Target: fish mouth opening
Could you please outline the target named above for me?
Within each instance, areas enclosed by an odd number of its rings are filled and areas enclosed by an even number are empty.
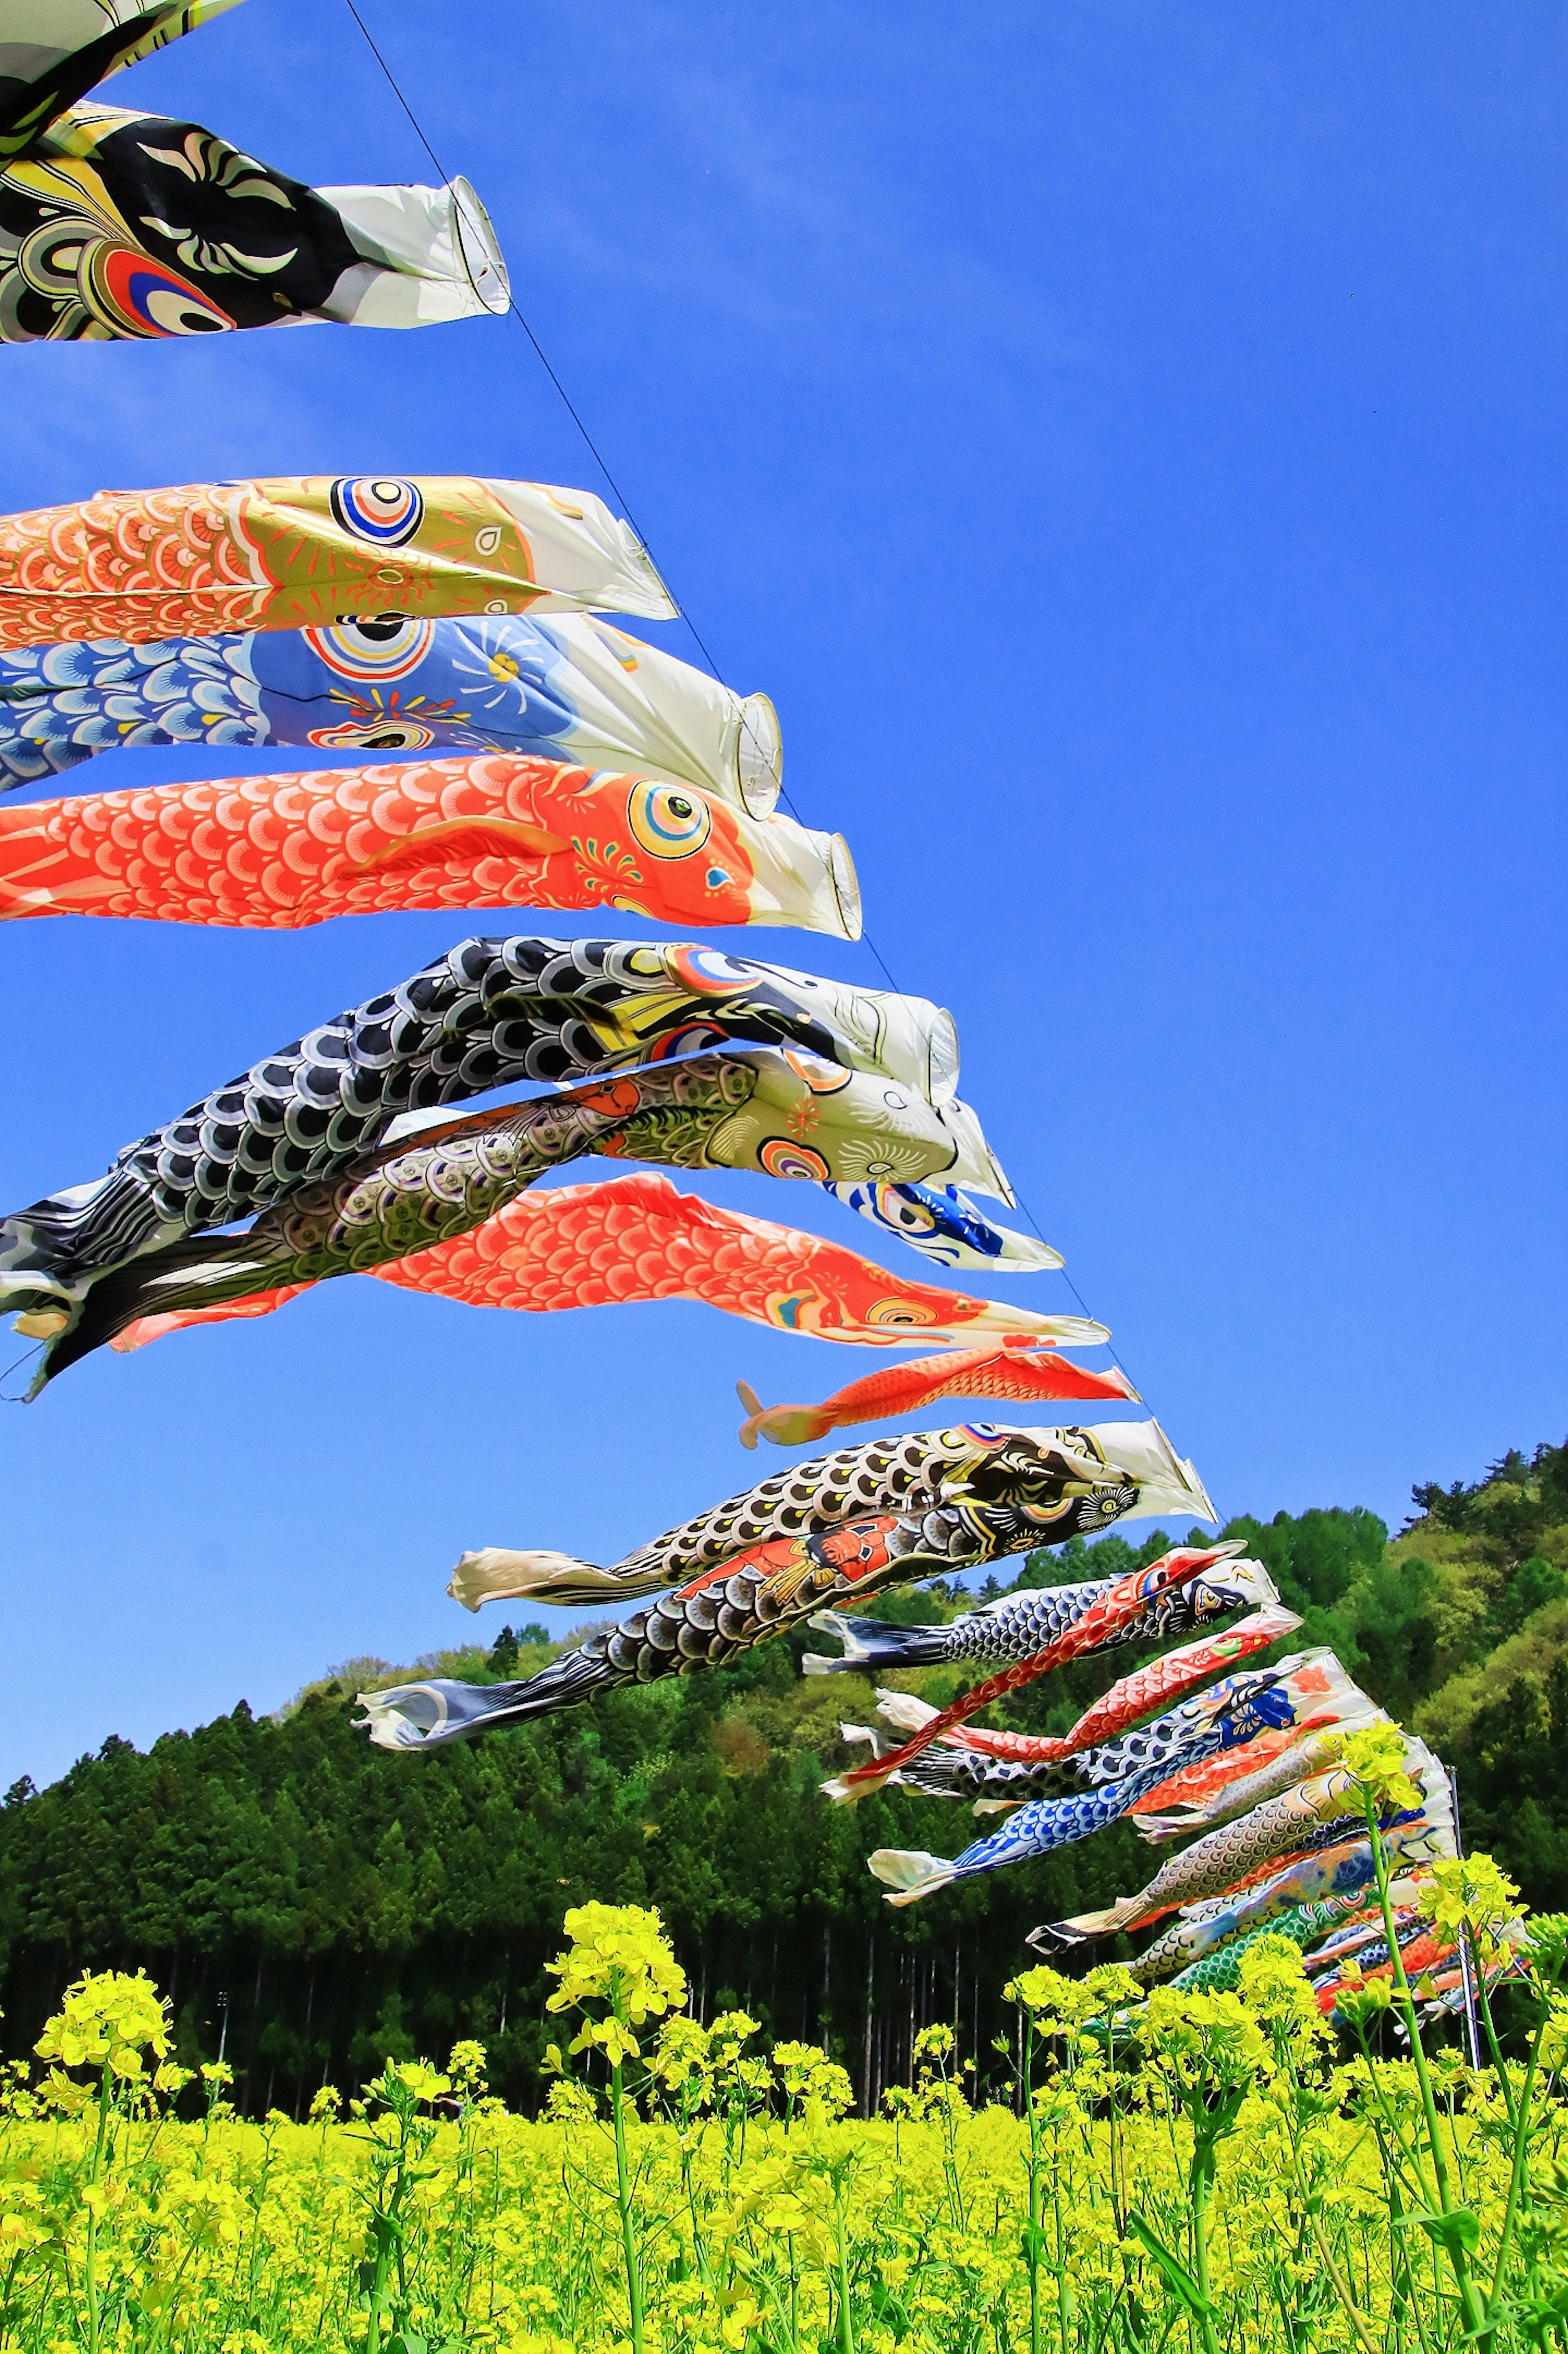
[[[738,729],[735,753],[736,786],[743,810],[753,819],[764,819],[773,813],[781,790],[783,756],[780,726],[775,708],[768,695],[758,693],[739,701]]]

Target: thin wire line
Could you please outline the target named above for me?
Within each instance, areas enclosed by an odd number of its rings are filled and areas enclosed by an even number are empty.
[[[507,282],[507,308],[522,327],[538,360],[667,590],[668,585],[631,506]],[[444,185],[450,185],[453,176],[437,154],[388,63],[375,40],[355,0],[344,1],[419,142]],[[712,676],[722,685],[726,684],[719,666],[691,614],[672,597]],[[903,993],[889,964],[863,923],[861,938],[895,994]],[[1096,1321],[1078,1287],[1064,1265],[1058,1271],[1086,1320]],[[1018,1193],[1015,1205],[1043,1245],[1050,1247],[1028,1202]],[[781,784],[779,796],[798,822],[805,822],[789,792]],[[1114,1344],[1106,1343],[1114,1364],[1131,1381]],[[460,207],[463,199],[453,190]]]

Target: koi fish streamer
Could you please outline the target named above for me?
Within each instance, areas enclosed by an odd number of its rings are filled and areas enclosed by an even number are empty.
[[[976,1811],[997,1811],[1000,1803],[1070,1795],[1152,1759],[1156,1749],[1172,1762],[1192,1755],[1185,1735],[1187,1722],[1179,1710],[1160,1715],[1154,1725],[1081,1745],[1053,1757],[1030,1756],[1011,1749],[991,1755],[980,1743],[1032,1744],[1028,1735],[974,1734],[968,1725],[956,1728],[895,1777],[902,1785],[930,1796],[981,1798]],[[1206,1667],[1186,1674],[1186,1689],[1197,1684],[1222,1649],[1232,1664],[1299,1627],[1300,1620],[1277,1606],[1267,1606],[1234,1628],[1158,1661],[1208,1653]],[[1277,1700],[1256,1711],[1256,1722],[1245,1735],[1237,1729],[1243,1720],[1233,1712],[1231,1737],[1218,1746],[1225,1755],[1250,1753],[1269,1721],[1269,1707],[1280,1721],[1294,1725],[1302,1708],[1313,1705],[1299,1691],[1299,1677],[1316,1682],[1310,1668],[1288,1659],[1265,1676],[1258,1690],[1277,1690]],[[908,1712],[884,1704],[883,1716],[913,1731],[938,1712],[917,1702]],[[1214,1696],[1236,1686],[1235,1677],[1211,1687],[1199,1702],[1182,1701],[1186,1707],[1217,1706]],[[841,1727],[845,1738],[869,1739],[879,1748],[886,1737],[860,1727]]]
[[[916,1169],[952,1151],[939,1112],[879,1080],[866,1080],[805,1055],[748,1050],[733,1055],[699,1057],[458,1120],[406,1147],[391,1143],[337,1177],[298,1187],[241,1235],[196,1235],[131,1260],[97,1278],[81,1301],[54,1305],[31,1330],[54,1332],[29,1394],[35,1396],[53,1375],[145,1316],[176,1313],[386,1265],[478,1225],[550,1167],[588,1150],[675,1166],[747,1168],[788,1177],[890,1157]],[[794,1140],[804,1129],[815,1140],[810,1148]]]
[[[739,697],[704,673],[587,613],[550,617],[344,619],[315,629],[219,634],[133,646],[118,640],[71,642],[0,653],[0,788],[39,781],[110,749],[190,743],[232,746],[295,745],[346,754],[496,749],[692,785],[758,820],[770,816],[781,788],[782,753],[778,719],[766,695]]]
[[[348,1169],[393,1132],[401,1115],[438,1110],[519,1080],[556,1083],[683,1055],[732,1039],[800,1046],[826,1062],[892,1077],[930,1101],[950,1102],[959,1053],[950,1017],[927,1001],[856,989],[692,945],[511,936],[469,938],[403,981],[281,1047],[121,1152],[104,1180],[62,1191],[0,1221],[0,1295],[30,1310],[78,1297],[96,1276],[142,1252],[268,1207],[302,1184]],[[1001,1172],[967,1124],[955,1132],[977,1182],[1006,1186]]]
[[[1063,1630],[1060,1596],[1078,1588],[1040,1587],[1008,1595],[943,1625],[910,1628],[859,1617],[822,1628],[843,1643],[842,1657],[808,1655],[802,1662],[804,1673],[820,1675],[957,1664],[1026,1661],[1051,1645]],[[1259,1599],[1274,1605],[1278,1599],[1261,1563],[1235,1561],[1242,1542],[1233,1541],[1204,1550],[1181,1549],[1162,1556],[1160,1565],[1181,1563],[1189,1576],[1224,1564],[1255,1578]],[[1098,1592],[1107,1596],[1128,1582],[1109,1575],[1094,1582]]]
[[[258,162],[195,123],[81,102],[95,84],[233,5],[233,0],[140,7],[120,0],[0,0],[0,342],[159,338],[314,320],[400,328],[507,310],[507,275],[486,214],[470,185],[313,189]]]
[[[157,339],[310,322],[401,329],[505,313],[511,297],[507,271],[487,212],[463,177],[438,188],[417,185],[313,188],[255,159],[196,122],[77,102],[0,164],[0,342]]]
[[[369,1272],[403,1288],[475,1306],[537,1313],[673,1299],[694,1300],[768,1328],[835,1341],[885,1348],[899,1343],[908,1327],[957,1341],[974,1331],[1027,1325],[1073,1345],[1083,1338],[1084,1320],[1051,1318],[896,1279],[874,1264],[818,1237],[678,1193],[666,1179],[641,1171],[596,1185],[556,1188],[521,1195],[465,1235]],[[313,1286],[299,1284],[219,1307],[139,1320],[111,1343],[123,1352],[190,1325],[266,1315]],[[1056,1368],[1054,1378],[1040,1371],[1035,1394],[1113,1399],[1126,1394],[1118,1377],[1097,1375],[1053,1354],[1031,1362]]]
[[[1336,1844],[1349,1838],[1361,1821],[1356,1778],[1347,1766],[1338,1765],[1256,1806],[1238,1820],[1206,1835],[1169,1862],[1136,1895],[1118,1899],[1112,1906],[1052,1925],[1046,1935],[1069,1945],[1147,1925],[1163,1914],[1224,1893],[1277,1856],[1331,1839]],[[1420,1741],[1406,1742],[1406,1770],[1425,1793],[1429,1807],[1440,1782],[1440,1804],[1446,1805],[1446,1776],[1432,1754]]]
[[[1233,1628],[1205,1636],[1121,1678],[1062,1736],[1042,1736],[959,1723],[938,1734],[938,1754],[960,1750],[980,1760],[1012,1762],[1032,1770],[1066,1758],[1127,1730],[1139,1718],[1183,1695],[1218,1670],[1234,1668],[1244,1658],[1296,1630],[1302,1622],[1280,1605],[1271,1603]],[[931,1723],[940,1712],[912,1694],[878,1688],[879,1715],[897,1729],[913,1734]]]
[[[858,885],[843,838],[810,832],[786,816],[757,822],[698,789],[500,753],[121,791],[0,808],[0,917],[81,914],[250,928],[300,928],[346,914],[499,906],[614,909],[680,923],[798,927],[856,939],[861,927]]]
[[[1141,1837],[1151,1845],[1223,1822],[1327,1769],[1338,1759],[1342,1734],[1383,1720],[1383,1713],[1346,1679],[1346,1691],[1319,1704],[1292,1729],[1259,1738],[1252,1746],[1250,1757],[1231,1756],[1192,1766],[1150,1793],[1135,1819]],[[1202,1790],[1208,1794],[1201,1799],[1189,1798],[1188,1793]]]
[[[1234,1561],[1235,1544],[1202,1551],[1174,1549],[1148,1567],[1116,1580],[1092,1581],[1078,1592],[1088,1597],[1080,1612],[1069,1603],[1075,1588],[1054,1588],[1037,1615],[1037,1637],[1050,1628],[1051,1639],[944,1709],[900,1747],[821,1786],[836,1801],[853,1803],[882,1787],[946,1732],[995,1700],[1070,1660],[1128,1640],[1158,1640],[1223,1612],[1278,1600],[1261,1564]],[[830,1610],[810,1622],[844,1638],[851,1623]],[[812,1662],[812,1654],[800,1662],[805,1672],[835,1672],[844,1661]]]
[[[500,479],[307,476],[99,493],[84,501],[0,517],[0,649],[107,638],[136,644],[224,631],[324,629],[348,620],[607,609],[662,620],[680,616],[635,534],[591,493]]]
[[[869,1375],[842,1389],[820,1405],[762,1407],[755,1392],[744,1381],[736,1386],[747,1417],[738,1431],[742,1445],[754,1451],[759,1433],[779,1446],[794,1446],[818,1441],[836,1428],[922,1409],[944,1398],[965,1397],[1021,1401],[1074,1396],[1121,1397],[1137,1403],[1139,1395],[1119,1371],[1095,1376],[1066,1366],[1055,1355],[1025,1353],[1022,1334],[1009,1333],[997,1344],[969,1349],[954,1354],[922,1358]],[[1058,1386],[1069,1373],[1097,1387],[1077,1389]]]
[[[642,1682],[720,1663],[806,1617],[823,1602],[936,1574],[959,1572],[1040,1543],[1054,1519],[1051,1508],[1013,1500],[989,1504],[965,1499],[917,1515],[866,1517],[823,1533],[774,1540],[720,1564],[680,1590],[596,1635],[523,1683],[480,1687],[443,1679],[357,1696],[367,1714],[357,1721],[378,1746],[428,1748],[571,1705],[618,1684]],[[1204,1607],[1229,1606],[1215,1591]]]
[[[1363,1831],[1361,1837],[1348,1837],[1298,1856],[1227,1893],[1184,1907],[1180,1917],[1128,1967],[1142,1984],[1160,1982],[1203,1959],[1246,1932],[1267,1925],[1297,1906],[1342,1901],[1347,1905],[1362,1905],[1376,1876],[1371,1849]],[[1423,1865],[1454,1852],[1454,1833],[1445,1779],[1444,1791],[1429,1790],[1423,1807],[1382,1827],[1382,1845],[1392,1872],[1418,1872]],[[1043,1925],[1031,1932],[1025,1942],[1038,1950],[1053,1952],[1060,1943],[1052,1927]]]
[[[1157,1422],[1029,1430],[981,1424],[874,1440],[789,1466],[656,1538],[608,1569],[557,1552],[487,1547],[462,1554],[447,1591],[471,1611],[491,1599],[534,1598],[567,1606],[635,1597],[683,1583],[756,1543],[832,1529],[863,1514],[918,1511],[945,1502],[949,1489],[986,1499],[1020,1492],[1018,1479],[1028,1479],[1027,1500],[1054,1513],[1042,1545],[1104,1529],[1118,1519],[1170,1510],[1172,1499],[1202,1492],[1191,1465],[1181,1463]]]
[[[972,1877],[1052,1851],[1127,1815],[1183,1758],[1198,1759],[1245,1749],[1262,1730],[1298,1723],[1313,1700],[1296,1687],[1293,1673],[1303,1662],[1287,1660],[1278,1670],[1260,1670],[1231,1677],[1182,1702],[1154,1723],[1054,1766],[1033,1770],[1055,1778],[1045,1794],[1021,1807],[1002,1827],[951,1861],[917,1850],[878,1850],[868,1859],[872,1873],[895,1893],[887,1901],[904,1905],[957,1879]],[[929,1787],[925,1776],[943,1761],[927,1755],[900,1779],[918,1788]]]

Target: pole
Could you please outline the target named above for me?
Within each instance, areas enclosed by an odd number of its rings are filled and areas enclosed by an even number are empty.
[[[1472,2071],[1479,2072],[1480,2058],[1476,1995],[1468,1930],[1462,1925],[1459,1937],[1459,1950],[1468,2056]],[[1461,1831],[1457,1773],[1450,1767],[1448,1776],[1457,1856],[1462,1859],[1465,1852]]]

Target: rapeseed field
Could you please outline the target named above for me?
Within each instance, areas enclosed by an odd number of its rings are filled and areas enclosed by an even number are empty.
[[[485,2094],[482,2046],[461,2041],[444,2064],[394,2062],[348,2103],[323,2086],[306,2122],[239,2119],[227,2104],[228,2071],[173,2064],[165,2005],[148,1978],[105,1972],[76,1982],[28,2062],[11,2063],[0,2119],[0,2346],[40,2353],[258,2354],[340,2347],[355,2354],[1454,2354],[1568,2344],[1568,2175],[1561,2072],[1568,2064],[1567,1921],[1531,1920],[1503,2052],[1485,1999],[1486,2066],[1422,2043],[1421,1997],[1398,1969],[1341,1990],[1340,2030],[1325,2025],[1295,1945],[1266,1935],[1248,1947],[1233,1990],[1146,1994],[1117,1967],[1073,1980],[1039,1967],[1015,1980],[1014,2104],[971,2109],[948,2027],[918,2039],[916,2084],[888,2094],[885,2117],[857,2122],[846,2072],[803,2042],[758,2051],[755,2022],[735,2011],[701,2025],[654,1912],[588,1903],[570,1912],[549,2006],[561,2019],[542,2116],[521,2118]],[[1486,1971],[1520,1914],[1502,1876],[1479,1859],[1440,1868],[1434,1902]]]

